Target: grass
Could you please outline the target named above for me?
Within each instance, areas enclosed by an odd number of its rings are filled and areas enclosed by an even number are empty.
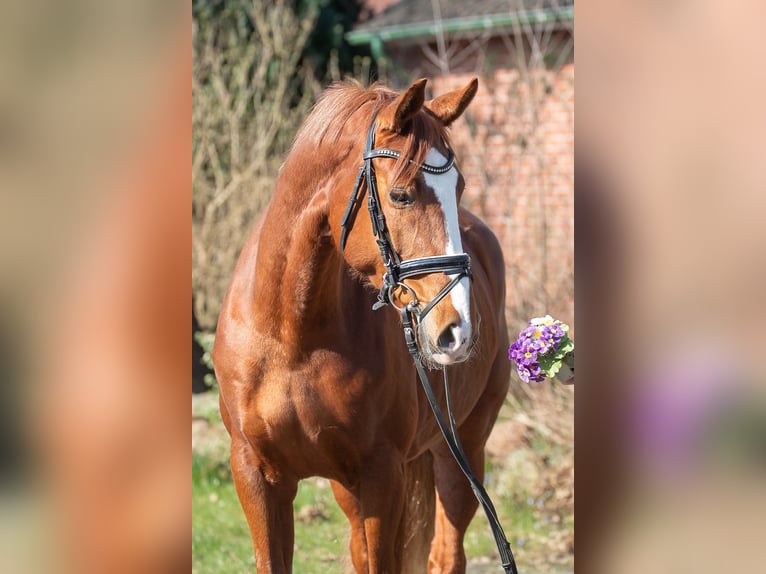
[[[192,572],[196,574],[237,574],[254,571],[255,567],[250,536],[234,487],[226,467],[195,455],[193,469]],[[294,572],[338,574],[348,571],[348,529],[346,519],[335,502],[328,481],[321,479],[312,479],[301,482],[295,502],[295,543]],[[541,520],[538,500],[522,502],[499,498],[490,490],[497,505],[501,521],[519,563],[540,565],[545,560],[547,528],[554,525]],[[485,516],[479,509],[466,535],[465,548],[469,561],[482,558],[486,561],[496,559],[496,550]]]
[[[253,572],[255,568],[250,534],[232,482],[226,471],[206,460],[195,456],[193,465],[192,526],[192,551],[193,561],[192,572],[200,574],[214,573],[225,574]],[[328,481],[321,479],[301,481],[294,505],[296,514],[294,568],[295,572],[320,572],[330,574],[340,574],[345,571],[348,540],[347,528],[345,518],[335,502]]]
[[[200,574],[213,573],[225,574],[230,573],[254,572],[255,564],[249,534],[241,508],[232,482],[210,481],[193,482],[192,507],[192,572]]]
[[[226,448],[208,449],[209,455],[194,451],[192,469],[192,572],[196,574],[237,574],[255,572],[255,566],[250,534],[232,482],[227,458],[220,455]],[[573,519],[564,506],[560,509],[554,496],[555,484],[547,485],[542,477],[533,480],[534,489],[522,495],[517,482],[508,482],[509,472],[525,473],[510,459],[505,463],[488,464],[486,470],[486,486],[497,508],[500,519],[520,567],[525,573],[546,572],[558,565],[572,565],[568,546],[573,528]],[[293,572],[339,574],[351,571],[348,547],[349,534],[346,518],[336,504],[328,481],[318,478],[301,481],[295,501],[295,546]],[[480,508],[466,533],[465,548],[470,563],[499,564],[496,548],[485,516]],[[550,443],[537,434],[529,443],[534,456],[554,460],[567,451]],[[194,402],[193,413],[214,425],[221,425],[214,398],[210,396],[204,402]]]

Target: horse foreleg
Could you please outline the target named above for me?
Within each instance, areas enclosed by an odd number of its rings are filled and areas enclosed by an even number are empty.
[[[264,476],[252,447],[245,439],[236,439],[232,437],[231,465],[237,493],[248,523],[253,541],[258,574],[287,574],[291,572],[292,564],[294,536],[293,502],[297,489],[297,480],[281,477],[277,480]]]
[[[400,574],[403,542],[403,517],[405,505],[404,478],[404,464],[401,455],[393,449],[378,452],[365,462],[359,487],[361,507],[367,552],[367,570],[361,570],[370,574]]]
[[[446,443],[441,442],[433,450],[436,493],[436,516],[435,533],[429,557],[429,574],[463,574],[467,568],[463,542],[465,533],[478,507],[478,503],[468,481],[453,458]],[[504,353],[497,354],[484,393],[470,414],[457,430],[469,464],[476,477],[483,482],[484,476],[485,446],[507,391],[510,366]],[[507,348],[507,340],[503,339],[499,346],[500,350]]]
[[[478,503],[468,482],[447,448],[441,445],[434,450],[434,475],[436,490],[436,509],[435,532],[429,557],[429,574],[464,574],[466,569],[466,559],[463,543],[465,533],[478,507]],[[478,478],[483,481],[483,468],[484,464],[483,447],[470,449],[464,442],[464,448],[471,467]]]
[[[437,495],[435,533],[429,558],[429,574],[464,574],[466,567],[466,560],[463,542],[465,533],[478,507],[478,503],[468,481],[454,459],[446,444],[442,442],[432,450],[434,457],[434,477]],[[484,447],[503,400],[505,387],[498,384],[496,392],[485,392],[471,413],[458,429],[464,451],[471,469],[481,482],[484,478]]]
[[[336,500],[349,521],[351,528],[350,550],[353,566],[357,573],[367,573],[367,545],[364,527],[364,517],[362,513],[361,504],[357,491],[348,489],[339,483],[331,480],[333,492]]]

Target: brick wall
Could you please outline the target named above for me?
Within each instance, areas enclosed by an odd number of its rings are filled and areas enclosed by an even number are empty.
[[[484,219],[500,239],[506,257],[507,313],[512,332],[517,332],[530,317],[548,312],[573,326],[573,237],[574,215],[573,200],[574,164],[574,65],[569,64],[557,71],[537,70],[524,74],[514,69],[497,68],[480,79],[479,92],[463,118],[453,126],[451,136],[467,185],[462,204]],[[476,74],[465,73],[434,77],[431,83],[432,94],[439,94],[464,86]]]

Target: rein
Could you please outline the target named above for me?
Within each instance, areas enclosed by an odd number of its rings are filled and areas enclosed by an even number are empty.
[[[518,574],[513,554],[489,495],[471,469],[459,438],[450,399],[447,369],[442,367],[447,411],[446,420],[430,384],[421,357],[415,328],[439,301],[443,299],[462,278],[471,276],[469,254],[463,254],[423,257],[402,261],[393,245],[381,206],[372,158],[400,158],[400,152],[386,148],[374,148],[376,122],[374,118],[367,135],[362,165],[341,223],[342,228],[340,246],[343,251],[360,202],[366,188],[368,195],[368,208],[374,233],[386,270],[374,310],[390,305],[400,312],[407,349],[412,357],[423,388],[437,423],[454,458],[469,482],[474,494],[485,512],[497,546],[505,574]],[[432,273],[442,273],[453,276],[450,282],[427,304],[421,308],[413,289],[403,282],[407,278]],[[443,166],[432,166],[424,163],[419,166],[422,171],[434,174],[444,174],[454,166],[454,155],[450,149],[448,160]],[[401,288],[410,295],[410,302],[400,307],[394,302],[394,292]]]

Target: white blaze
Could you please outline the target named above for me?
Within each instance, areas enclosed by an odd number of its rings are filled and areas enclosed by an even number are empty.
[[[446,240],[445,255],[463,254],[463,250],[458,221],[457,196],[458,169],[454,166],[444,174],[433,174],[423,171],[424,181],[434,192],[443,212],[445,224]],[[459,315],[462,323],[459,327],[464,340],[470,339],[471,331],[469,286],[471,281],[464,276],[450,292],[451,302]],[[437,150],[431,147],[426,158],[426,163],[433,166],[443,166],[448,160]],[[453,274],[451,278],[457,276]]]

